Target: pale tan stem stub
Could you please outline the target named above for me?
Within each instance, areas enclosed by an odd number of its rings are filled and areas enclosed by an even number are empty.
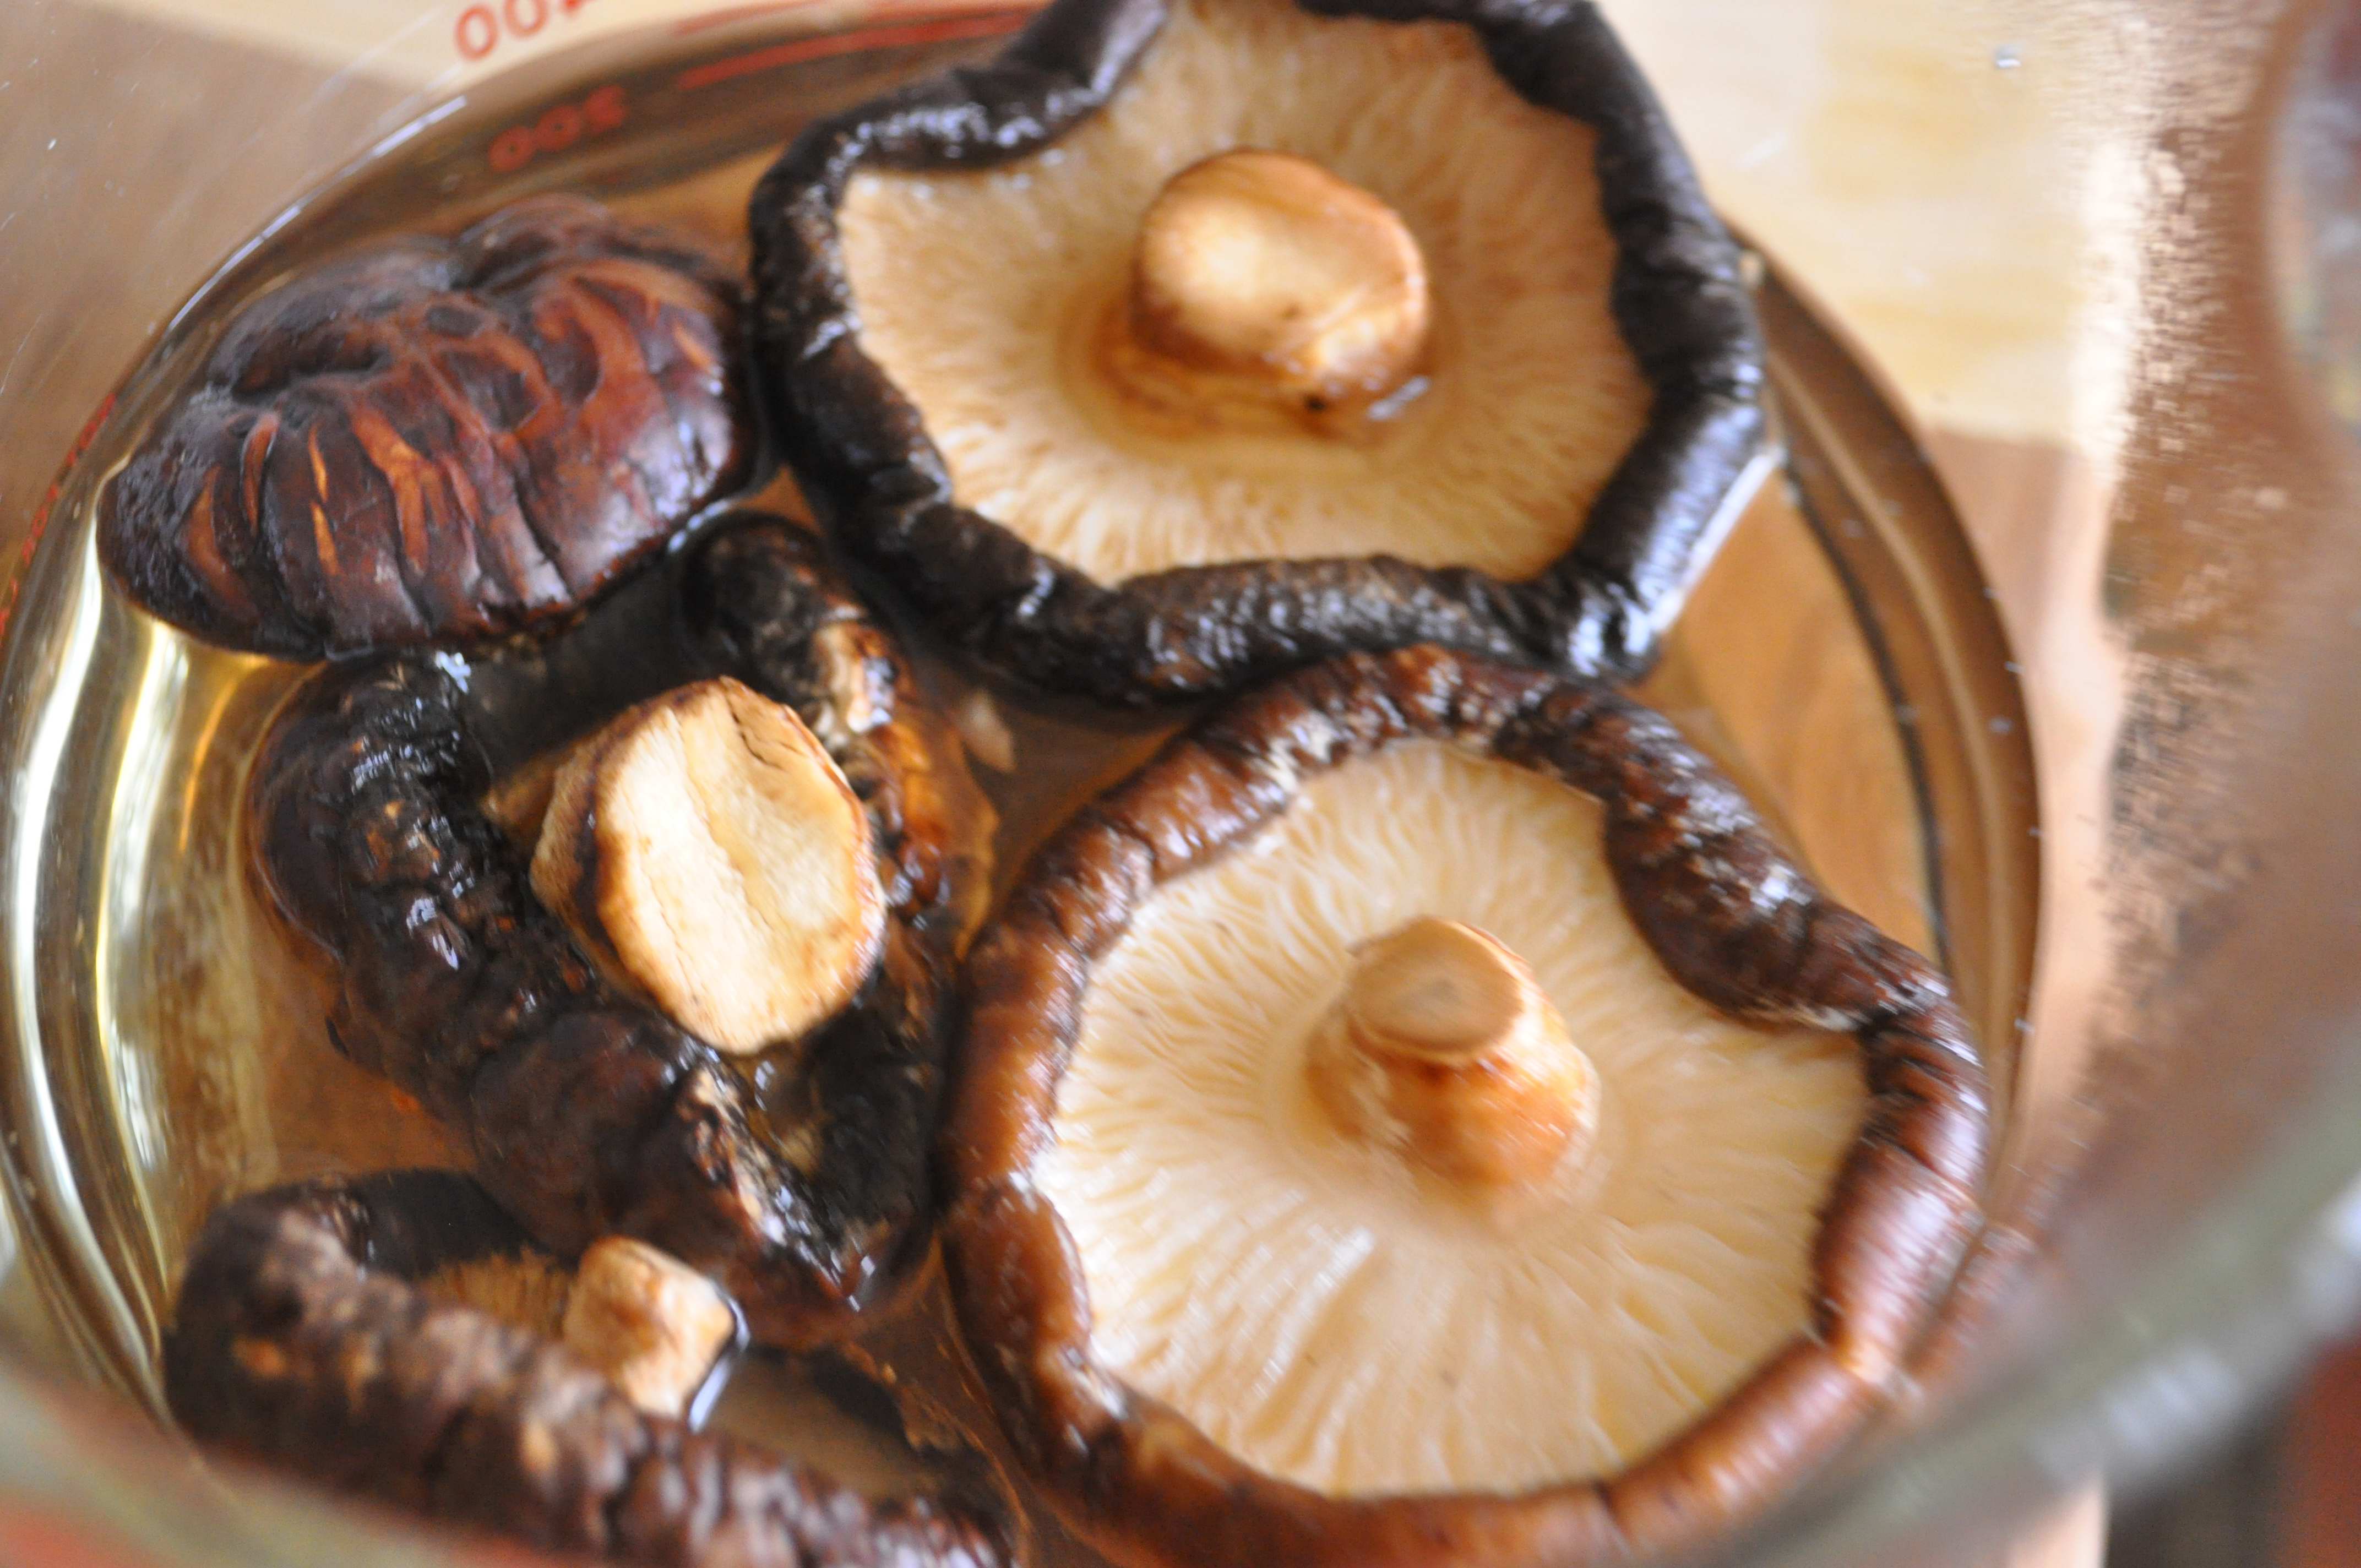
[[[561,1337],[567,1347],[602,1372],[642,1410],[658,1417],[682,1419],[738,1338],[738,1320],[726,1295],[711,1280],[664,1252],[634,1239],[609,1235],[585,1251],[566,1309]]]
[[[1403,387],[1420,370],[1431,322],[1427,274],[1420,249],[1400,217],[1381,201],[1305,158],[1243,148],[1205,159],[1171,177],[1142,218],[1127,313],[1130,334],[1149,359],[1166,362],[1134,370],[1194,373],[1202,379],[1194,389],[1208,403],[1258,395],[1314,411],[1371,404]]]
[[[1389,1148],[1438,1177],[1488,1191],[1534,1185],[1583,1154],[1597,1133],[1599,1096],[1598,1077],[1525,963],[1489,935],[1465,924],[1423,916],[1356,948],[1340,997],[1316,1027],[1306,1064],[1316,1100],[1347,1135]]]
[[[840,1009],[856,992],[881,948],[885,916],[867,814],[824,747],[792,710],[727,677],[688,685],[632,708],[573,750],[557,771],[532,867],[533,891],[618,981],[647,997],[684,1027],[724,1050],[748,1053],[799,1038]]]

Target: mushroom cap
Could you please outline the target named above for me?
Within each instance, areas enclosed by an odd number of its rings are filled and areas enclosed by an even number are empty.
[[[720,261],[690,238],[624,221],[586,198],[544,194],[502,208],[454,238],[402,236],[326,263],[265,293],[236,313],[191,388],[168,408],[101,499],[98,550],[112,576],[146,610],[208,641],[241,651],[309,659],[399,647],[478,642],[563,621],[647,556],[747,472],[753,451],[752,415],[735,356],[741,290]]]
[[[1763,455],[1763,348],[1739,249],[1713,214],[1661,108],[1595,7],[1526,0],[1307,0],[1254,7],[1226,0],[1055,0],[994,62],[914,83],[807,128],[764,175],[751,200],[757,365],[781,413],[782,449],[805,493],[851,554],[908,591],[945,634],[1027,683],[1132,706],[1191,699],[1343,653],[1427,642],[1593,678],[1642,673]],[[1222,137],[1300,100],[1334,110],[1316,134],[1338,160],[1421,122],[1443,133],[1361,177],[1381,197],[1391,179],[1467,156],[1463,186],[1529,199],[1488,229],[1431,211],[1434,262],[1436,384],[1315,450],[1246,428],[1139,450],[1082,424],[1054,370],[1107,336],[1087,309],[1067,332],[1070,296],[1117,301],[1134,230],[1157,185],[1209,148],[1193,115],[1202,101]],[[1496,452],[1517,485],[1559,453],[1554,492],[1491,504],[1456,464],[1555,399],[1530,385],[1454,426],[1457,440],[1409,455],[1460,393],[1489,399],[1516,375],[1450,377],[1463,337],[1523,316],[1529,279],[1498,273],[1519,225],[1562,235],[1569,297],[1593,305],[1517,329],[1567,347],[1598,329],[1596,355],[1577,355],[1585,388],[1608,384],[1619,361],[1640,378],[1618,434],[1609,410],[1552,425],[1533,451]],[[1011,302],[972,331],[909,321],[895,354],[972,401],[966,428],[1007,461],[980,479],[936,441],[926,408],[872,352],[872,306],[892,296],[961,310],[968,296]],[[945,211],[1013,191],[1016,214],[1060,212],[1092,245],[1045,246],[1042,233],[930,244]],[[1562,156],[1528,158],[1518,191],[1498,173],[1518,155],[1457,134],[1459,91],[1499,104]],[[1327,59],[1334,39],[1381,62],[1400,52],[1451,92],[1381,93]],[[1043,549],[983,490],[1033,485],[1046,495],[1037,519],[1072,513],[1072,538]],[[1447,529],[1424,522],[1389,541],[1372,520],[1444,474]],[[1298,71],[1276,82],[1216,44],[1258,32]],[[1187,499],[1164,512],[1087,470],[1100,461],[1116,478],[1151,473]],[[1327,511],[1352,473],[1377,474],[1399,444],[1403,464],[1362,494],[1371,516]],[[1466,564],[1539,520],[1554,543],[1509,546],[1506,578]],[[1287,509],[1238,502],[1279,469],[1307,474]],[[883,285],[904,243],[944,264],[902,291]],[[1091,200],[1079,172],[1130,169],[1130,203]],[[1032,356],[1025,381],[965,359],[970,346]],[[1279,515],[1310,519],[1291,540],[1257,536]],[[1454,293],[1460,274],[1498,283],[1497,299]],[[910,226],[851,222],[898,205]],[[1237,538],[1204,547],[1208,517]]]
[[[1599,491],[1647,420],[1651,394],[1609,308],[1617,247],[1600,213],[1591,127],[1529,104],[1502,81],[1466,27],[1323,18],[1270,0],[1180,0],[1137,70],[1104,108],[1049,150],[986,172],[863,173],[848,189],[841,219],[845,255],[867,349],[916,404],[948,466],[953,496],[1043,552],[1107,583],[1177,567],[1254,559],[1388,554],[1427,566],[1470,565],[1502,578],[1528,578],[1567,552]],[[1234,148],[1298,154],[1377,199],[1405,224],[1425,259],[1435,319],[1425,387],[1345,440],[1310,429],[1171,427],[1130,417],[1094,346],[1126,303],[1143,219],[1168,181]]]
[[[1821,1206],[1866,1105],[1851,1040],[1811,1029],[1768,1032],[1718,1014],[1674,982],[1618,905],[1597,803],[1528,771],[1420,741],[1315,778],[1252,848],[1164,889],[1098,966],[1037,1179],[1075,1240],[1090,1292],[1099,1361],[1257,1469],[1333,1495],[1521,1487],[1612,1472],[1712,1406],[1809,1321],[1810,1252]],[[1479,926],[1528,963],[1601,1079],[1599,1146],[1497,1213],[1335,1130],[1311,1104],[1303,1053],[1356,945],[1422,914]]]
[[[342,1491],[557,1552],[653,1568],[888,1562],[912,1568],[994,1568],[1009,1559],[994,1523],[959,1503],[922,1496],[874,1500],[773,1452],[637,1409],[622,1387],[574,1347],[412,1282],[440,1267],[515,1251],[522,1240],[483,1188],[456,1171],[405,1170],[357,1179],[326,1179],[249,1194],[215,1210],[194,1245],[162,1350],[164,1392],[176,1420],[193,1436]]]
[[[1939,973],[1820,892],[1773,843],[1741,795],[1660,717],[1599,687],[1431,647],[1311,666],[1211,716],[1066,824],[1034,858],[968,959],[964,1033],[944,1142],[945,1255],[963,1336],[1016,1446],[1061,1511],[1126,1562],[1326,1568],[1575,1565],[1690,1549],[1776,1497],[1852,1432],[1888,1393],[1980,1221],[1989,1116],[1983,1069]],[[1612,886],[1629,926],[1680,986],[1717,1009],[1762,1023],[1852,1034],[1867,1099],[1823,1201],[1800,1282],[1806,1311],[1769,1343],[1716,1347],[1744,1377],[1686,1424],[1605,1432],[1645,1449],[1610,1475],[1559,1476],[1529,1487],[1334,1496],[1263,1468],[1122,1375],[1097,1334],[1092,1269],[1137,1278],[1121,1249],[1148,1247],[1144,1268],[1194,1269],[1188,1246],[1224,1246],[1204,1210],[1164,1202],[1151,1224],[1187,1233],[1170,1253],[1143,1239],[1077,1235],[1057,1197],[1137,1216],[1140,1200],[1059,1149],[1061,1095],[1100,1135],[1176,1141],[1135,1099],[1099,1095],[1113,1112],[1100,1117],[1086,1076],[1126,1041],[1146,1051],[1158,1024],[1116,1023],[1120,992],[1093,1006],[1103,968],[1137,929],[1143,958],[1166,927],[1184,924],[1192,883],[1234,853],[1249,884],[1290,842],[1283,822],[1316,776],[1414,740],[1444,740],[1593,796]],[[1356,1295],[1291,1271],[1285,1185],[1249,1190],[1233,1165],[1229,1190],[1247,1195],[1248,1228],[1277,1238],[1237,1264],[1299,1290],[1255,1289],[1262,1318],[1238,1326],[1301,1346],[1314,1333],[1351,1334]],[[1644,1235],[1637,1224],[1667,1217],[1642,1194],[1614,1241],[1642,1260],[1668,1259],[1665,1321],[1743,1332],[1686,1284],[1710,1270],[1679,1261],[1684,1233],[1706,1250],[1756,1236],[1744,1208],[1692,1186],[1678,1222]],[[1783,1093],[1765,1111],[1772,1135],[1736,1151],[1685,1151],[1675,1193],[1690,1169],[1773,1179],[1783,1161],[1816,1188],[1827,1170],[1826,1113],[1789,1112]],[[1734,1035],[1696,1019],[1716,1076],[1762,1070],[1743,1056],[1765,1053],[1842,1104],[1849,1077],[1807,1037]],[[1449,1250],[1431,1234],[1395,1247],[1428,1270],[1400,1304],[1463,1313],[1484,1258]],[[1602,1152],[1652,1139],[1618,1105],[1681,1050],[1592,1055],[1606,1082]],[[1288,973],[1283,955],[1211,966],[1197,947],[1184,993],[1202,1012],[1224,989]],[[1236,1058],[1188,1058],[1172,1051],[1165,1088],[1216,1105]],[[1233,1377],[1249,1423],[1278,1401],[1256,1385],[1263,1347],[1230,1342],[1231,1357],[1192,1370]],[[1350,1441],[1279,1431],[1275,1449],[1343,1468]],[[1535,970],[1569,963],[1548,949],[1573,924],[1554,909],[1532,915]],[[1353,1396],[1343,1377],[1298,1357],[1297,1373],[1386,1416],[1393,1390]],[[1621,1389],[1602,1379],[1597,1396],[1572,1391],[1609,1427]],[[1341,860],[1386,832],[1355,824],[1331,850]],[[1275,1170],[1255,1174],[1310,1190],[1319,1162]],[[1349,1261],[1353,1250],[1299,1225],[1296,1244]],[[1396,1192],[1389,1214],[1369,1197],[1359,1220],[1427,1214]],[[1537,1354],[1524,1365],[1532,1380],[1564,1391],[1556,1365]],[[1155,1376],[1157,1319],[1142,1314],[1143,1376]],[[1385,1339],[1369,1381],[1394,1382],[1396,1342]],[[1579,1040],[1588,997],[1556,997]],[[1619,1201],[1610,1157],[1591,1202]],[[1407,1383],[1436,1370],[1412,1343]],[[1525,880],[1496,858],[1510,905]],[[1275,1014],[1260,1020],[1266,1043],[1288,1027]],[[1455,830],[1428,820],[1400,828],[1439,836]],[[1333,879],[1318,900],[1355,903]],[[1197,1303],[1211,1317],[1228,1309],[1206,1291]],[[1631,1003],[1603,995],[1602,1017]]]
[[[307,685],[276,718],[247,785],[258,883],[324,974],[336,1049],[414,1095],[469,1154],[477,1174],[545,1249],[569,1255],[610,1232],[646,1239],[724,1284],[762,1343],[814,1343],[837,1336],[917,1280],[937,1206],[929,1159],[946,1058],[949,992],[975,879],[988,878],[988,815],[969,811],[963,766],[896,646],[822,560],[817,538],[777,519],[753,514],[719,524],[679,562],[683,626],[700,656],[796,711],[824,744],[866,814],[887,916],[882,953],[859,993],[783,1055],[741,1068],[653,1006],[608,983],[529,885],[528,856],[483,809],[488,760],[470,705],[445,662],[412,657],[330,667]]]

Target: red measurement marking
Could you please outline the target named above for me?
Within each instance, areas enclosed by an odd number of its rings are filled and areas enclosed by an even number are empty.
[[[752,18],[811,8],[818,0],[759,0],[755,3],[723,7],[682,19],[674,26],[674,35],[685,37]],[[880,18],[895,15],[929,15],[928,0],[885,0],[871,8],[873,16]],[[943,14],[939,6],[931,14]]]
[[[611,83],[596,90],[576,104],[558,104],[544,111],[533,122],[507,127],[493,137],[487,150],[487,162],[496,173],[512,173],[544,154],[561,151],[585,137],[617,129],[626,122],[630,110],[622,86]]]
[[[117,394],[109,393],[73,441],[58,474],[44,493],[34,512],[16,566],[0,595],[0,639],[4,637],[13,617],[23,583],[38,544],[45,533],[67,477],[86,453],[111,411]]]
[[[873,27],[846,33],[823,36],[761,49],[684,71],[674,82],[675,91],[690,92],[751,74],[802,61],[882,48],[902,47],[1005,33],[1019,19],[1031,14],[1031,6]]]
[[[554,16],[572,16],[590,0],[478,0],[462,9],[455,23],[454,40],[461,58],[472,62],[486,58],[506,38],[528,38],[539,32]]]
[[[474,5],[462,11],[456,25],[455,40],[458,51],[463,58],[470,60],[478,60],[489,54],[499,41],[499,27],[494,15],[487,5]]]

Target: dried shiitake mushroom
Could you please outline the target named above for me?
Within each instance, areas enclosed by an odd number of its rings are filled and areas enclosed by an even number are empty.
[[[1423,647],[1311,667],[1213,716],[1077,817],[1036,857],[969,960],[968,1022],[946,1134],[946,1255],[962,1330],[1020,1453],[1072,1519],[1121,1559],[1197,1565],[1572,1564],[1690,1546],[1795,1482],[1884,1396],[1978,1223],[1987,1139],[1986,1080],[1942,979],[1928,964],[1823,896],[1772,844],[1745,802],[1658,717],[1596,685]]]
[[[720,523],[684,564],[684,610],[710,664],[736,678],[749,717],[756,693],[794,711],[768,716],[766,735],[808,733],[819,741],[783,761],[801,790],[861,805],[797,839],[807,877],[797,893],[792,865],[735,893],[742,924],[759,925],[763,905],[801,895],[836,938],[777,942],[759,962],[795,964],[812,994],[758,1032],[774,1047],[745,1066],[647,999],[652,951],[728,1023],[759,1014],[771,992],[710,968],[748,961],[748,947],[622,936],[620,919],[592,934],[642,965],[601,966],[529,886],[528,856],[483,806],[489,772],[448,660],[400,659],[326,672],[295,698],[264,743],[248,802],[260,878],[280,911],[318,955],[336,1047],[403,1087],[459,1135],[481,1179],[545,1248],[567,1257],[609,1233],[644,1239],[724,1285],[763,1342],[794,1343],[830,1335],[906,1277],[932,1219],[928,1155],[939,1092],[944,1002],[983,854],[951,800],[964,783],[955,742],[942,740],[894,646],[823,565],[811,537],[776,519]],[[719,746],[675,748],[670,779],[642,762],[632,775],[671,799],[730,795],[756,760]],[[778,826],[762,792],[666,831],[707,834],[717,856],[747,850],[720,839]],[[563,770],[544,834],[573,831]],[[871,899],[884,912],[876,941],[865,921]]]
[[[915,1568],[988,1568],[1005,1560],[994,1528],[960,1508],[919,1497],[878,1503],[762,1450],[647,1411],[599,1363],[598,1344],[564,1343],[418,1287],[423,1276],[526,1246],[524,1239],[479,1186],[455,1172],[410,1171],[284,1187],[238,1200],[214,1213],[193,1250],[162,1356],[167,1397],[175,1416],[196,1438],[295,1472],[338,1490],[553,1549],[653,1568],[859,1568],[885,1562]],[[634,1312],[663,1314],[667,1283],[633,1276],[600,1288],[631,1292]]]
[[[202,638],[236,649],[302,660],[426,644],[470,643],[549,625],[578,609],[744,477],[753,446],[751,410],[735,358],[741,286],[691,239],[622,221],[589,200],[548,194],[507,206],[451,239],[413,236],[381,243],[291,279],[236,313],[190,390],[168,408],[101,500],[100,559],[143,609]]]
[[[1426,641],[1594,677],[1644,670],[1763,444],[1762,345],[1736,246],[1716,219],[1650,90],[1592,5],[1539,0],[1058,0],[994,63],[917,84],[810,127],[753,195],[757,346],[797,476],[849,550],[906,588],[960,641],[1033,683],[1130,704],[1190,697],[1342,652]]]

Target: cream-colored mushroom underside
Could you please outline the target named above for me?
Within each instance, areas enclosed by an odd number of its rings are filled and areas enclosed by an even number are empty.
[[[1390,553],[1424,565],[1469,565],[1506,577],[1532,576],[1569,548],[1594,498],[1645,421],[1649,393],[1607,310],[1614,248],[1599,215],[1588,128],[1526,104],[1500,82],[1465,27],[1313,18],[1278,0],[1182,0],[1137,73],[1103,113],[1053,148],[998,171],[940,175],[862,174],[843,207],[844,251],[868,350],[917,403],[945,457],[957,497],[1052,555],[1108,582],[1174,566],[1256,558]],[[1351,442],[1289,433],[1152,433],[1128,418],[1093,368],[1091,336],[1124,296],[1137,225],[1165,179],[1206,155],[1246,145],[1308,156],[1393,207],[1426,256],[1435,314],[1431,385],[1400,413]]]
[[[1256,1467],[1334,1494],[1515,1487],[1613,1472],[1714,1405],[1806,1320],[1808,1255],[1820,1206],[1866,1105],[1852,1041],[1842,1036],[1749,1027],[1715,1014],[1668,978],[1620,909],[1600,850],[1597,804],[1531,773],[1426,743],[1313,780],[1292,812],[1245,850],[1161,891],[1100,968],[1038,1179],[1076,1239],[1092,1297],[1097,1355]],[[1345,1141],[1318,1114],[1303,1085],[1302,1046],[1343,974],[1348,947],[1423,913],[1490,930],[1528,961],[1603,1081],[1598,1149],[1521,1208],[1489,1214],[1412,1176],[1389,1155]]]

